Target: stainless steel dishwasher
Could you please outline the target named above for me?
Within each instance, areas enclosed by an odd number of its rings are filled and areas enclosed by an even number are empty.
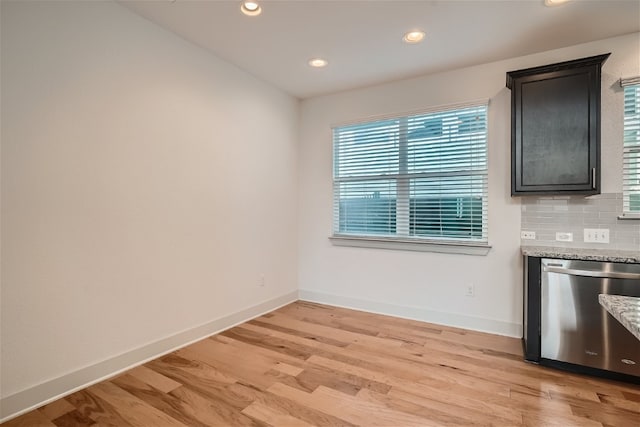
[[[609,294],[640,297],[640,264],[612,263],[604,262],[553,259],[542,259],[542,275],[540,347],[541,357],[550,360],[562,362],[640,377],[640,341],[604,309],[598,302],[598,294]]]

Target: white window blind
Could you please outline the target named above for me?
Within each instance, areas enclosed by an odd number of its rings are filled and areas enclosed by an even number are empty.
[[[359,236],[435,242],[462,242],[487,243],[487,104],[447,108],[441,110],[338,127],[333,128],[334,156],[334,236]]]
[[[622,83],[624,87],[624,130],[623,163],[623,210],[625,215],[640,217],[640,79],[636,78],[627,80],[627,85],[623,79]],[[636,84],[628,84],[630,80]]]

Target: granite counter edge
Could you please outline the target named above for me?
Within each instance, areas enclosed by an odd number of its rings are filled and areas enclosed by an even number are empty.
[[[599,250],[579,248],[540,247],[532,246],[522,246],[521,251],[523,255],[535,257],[593,261],[631,263],[640,263],[640,251],[636,253],[632,251],[610,250]]]

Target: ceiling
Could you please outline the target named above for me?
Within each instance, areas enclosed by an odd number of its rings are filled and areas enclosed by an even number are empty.
[[[462,1],[458,0],[429,1],[425,0],[403,1],[262,0],[263,13],[255,18],[240,13],[240,0],[158,0],[120,0],[125,7],[200,46],[231,63],[299,98],[304,98],[524,55],[640,31],[640,0],[579,0],[553,7],[546,7],[543,0]],[[421,29],[427,33],[421,44],[409,45],[402,42],[403,33],[413,29]],[[318,56],[328,59],[329,66],[316,70],[308,66],[309,59]]]

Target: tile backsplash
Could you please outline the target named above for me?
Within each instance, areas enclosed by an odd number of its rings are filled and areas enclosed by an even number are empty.
[[[521,245],[530,245],[603,249],[630,250],[640,251],[640,220],[619,220],[618,216],[622,215],[622,193],[607,193],[589,197],[573,196],[523,197],[521,201],[522,219],[521,231],[535,231],[535,240],[521,239]],[[609,243],[584,243],[584,228],[597,229],[609,229]],[[573,241],[569,242],[555,240],[557,232],[573,234]]]

